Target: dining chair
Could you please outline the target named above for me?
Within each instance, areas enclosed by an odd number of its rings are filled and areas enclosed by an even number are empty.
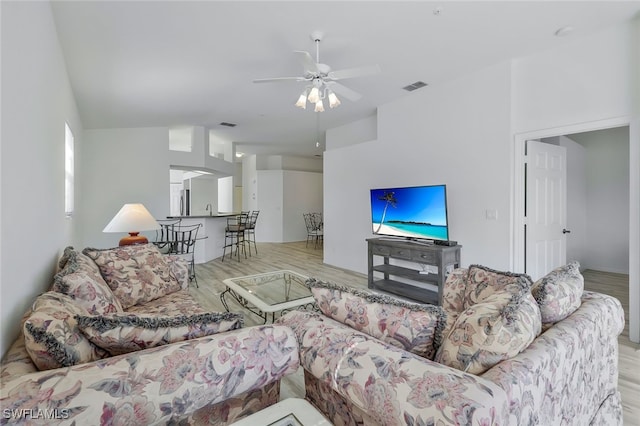
[[[171,239],[173,236],[173,231],[175,227],[180,225],[182,221],[181,217],[180,219],[163,219],[155,220],[159,223],[160,227],[156,232],[155,242],[154,240],[153,243],[163,254],[168,254],[171,250]]]
[[[303,213],[306,229],[307,227],[307,236],[306,247],[308,247],[309,240],[313,238],[314,244],[314,248],[317,248],[319,242],[323,242],[323,224],[320,222],[316,222],[318,221],[318,217],[316,213]]]
[[[196,245],[198,232],[202,225],[200,224],[196,224],[194,225],[174,225],[171,231],[170,242],[169,246],[171,247],[169,254],[178,256],[183,258],[189,263],[189,279],[195,283],[197,288],[198,286],[195,270],[195,247]]]

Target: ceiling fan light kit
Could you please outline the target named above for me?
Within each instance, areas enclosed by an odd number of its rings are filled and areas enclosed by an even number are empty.
[[[305,110],[307,101],[315,105],[314,112],[324,112],[324,99],[328,99],[330,108],[334,108],[342,104],[337,94],[355,102],[361,98],[360,94],[336,81],[339,80],[381,73],[378,65],[365,67],[353,68],[336,71],[332,71],[330,65],[320,63],[319,54],[319,44],[325,34],[315,30],[310,36],[316,45],[316,57],[315,61],[307,51],[294,51],[299,57],[304,68],[303,76],[297,77],[279,77],[253,80],[255,83],[293,81],[304,82],[308,83],[294,105]]]

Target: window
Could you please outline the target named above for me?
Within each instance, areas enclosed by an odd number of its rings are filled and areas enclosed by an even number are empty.
[[[73,214],[74,208],[74,137],[69,125],[65,122],[65,215],[70,218]]]

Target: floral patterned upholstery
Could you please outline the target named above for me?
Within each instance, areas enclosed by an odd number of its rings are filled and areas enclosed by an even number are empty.
[[[445,281],[442,293],[443,298],[442,303],[442,307],[446,313],[446,324],[443,330],[443,336],[447,336],[460,313],[464,311],[465,290],[466,290],[468,274],[468,269],[464,268],[457,268],[450,272]]]
[[[576,425],[622,425],[622,408],[617,388],[618,374],[618,337],[625,326],[624,312],[619,301],[613,297],[591,292],[584,292],[581,306],[570,316],[554,325],[541,335],[525,350],[511,359],[502,361],[481,376],[496,383],[508,393],[511,409],[509,424],[524,424],[547,425],[557,424]],[[606,420],[599,423],[598,418]]]
[[[97,310],[83,307],[87,297],[81,300],[53,291],[41,296],[23,318],[24,330],[10,348],[0,364],[0,404],[12,418],[3,418],[1,423],[82,425],[179,424],[226,425],[275,403],[279,400],[280,378],[298,370],[299,362],[296,338],[288,327],[274,326],[232,329],[241,326],[239,314],[226,313],[214,314],[206,312],[188,292],[187,263],[182,259],[165,256],[165,260],[178,282],[177,290],[159,298],[127,308],[123,313],[105,313],[104,317],[130,315],[147,318],[150,326],[162,325],[151,319],[161,315],[168,317],[189,317],[184,324],[169,332],[167,340],[172,340],[177,335],[188,340],[172,343],[115,356],[92,344],[79,329],[76,317],[92,317]],[[73,267],[80,257],[71,250],[66,250],[59,263],[60,271]],[[166,334],[149,329],[146,338],[154,343],[165,338]],[[92,280],[77,278],[75,295],[92,294],[81,287],[83,281],[91,285]],[[212,320],[190,330],[192,318]],[[202,331],[217,333],[210,336],[193,338]],[[92,272],[83,268],[74,269],[71,273]],[[46,411],[50,416],[32,417]]]
[[[529,346],[541,330],[540,309],[531,294],[526,294],[515,307],[512,314],[506,316],[500,303],[494,303],[494,299],[499,299],[497,295],[488,296],[483,302],[477,303],[472,306],[459,315],[448,337],[444,340],[438,351],[436,361],[454,368],[474,374],[480,374],[502,361],[513,357]]]
[[[183,424],[190,421],[196,424],[227,424],[277,401],[279,390],[278,382],[285,375],[295,372],[299,366],[296,338],[288,327],[274,325],[235,330],[220,334],[117,356],[69,368],[31,373],[3,382],[0,391],[0,403],[4,409],[13,410],[25,409],[54,411],[60,416],[55,424],[76,425],[114,425]],[[50,419],[33,424],[54,424]]]
[[[198,314],[207,312],[194,298],[186,288],[185,289],[169,294],[161,298],[150,301],[144,304],[131,306],[125,312],[132,314],[153,314],[159,316],[164,316],[179,315],[185,313]]]
[[[99,315],[118,312],[123,312],[122,306],[100,274],[100,270],[95,263],[85,255],[74,250],[73,247],[66,247],[62,259],[65,259],[59,263],[63,266],[62,270],[55,275],[52,290],[69,296],[75,300],[77,304],[84,307],[89,313]]]
[[[445,324],[445,314],[442,307],[403,302],[397,299],[321,281],[311,278],[306,283],[313,295],[319,308],[323,314],[378,339],[426,358],[433,359],[437,346],[440,342],[443,328]]]
[[[480,374],[501,361],[513,357],[529,345],[541,331],[540,309],[530,293],[531,280],[527,275],[498,271],[478,265],[471,265],[468,270],[463,291],[455,291],[462,286],[461,282],[450,282],[445,290],[454,289],[454,295],[444,295],[448,309],[458,309],[462,306],[463,312],[455,312],[456,318],[438,351],[435,360],[446,365],[475,374]]]
[[[75,320],[75,315],[85,315],[89,313],[73,301],[70,297],[60,293],[50,291],[39,296],[32,306],[30,315],[26,318],[23,327],[25,342],[25,349],[38,369],[42,370],[55,369],[93,361],[108,356],[107,352],[91,343],[80,331]]]
[[[492,382],[436,363],[380,341],[331,319],[314,313],[294,311],[280,318],[278,322],[289,326],[294,330],[300,345],[300,358],[307,375],[316,378],[307,385],[307,398],[325,413],[334,424],[397,425],[404,424],[419,425],[474,424],[506,425],[509,409],[505,392]]]
[[[86,248],[82,252],[90,257],[98,266],[103,277],[124,308],[156,299],[181,289],[182,287],[176,276],[172,274],[171,269],[165,258],[154,244],[124,246],[108,249],[98,249]]]
[[[548,274],[537,281],[533,286],[532,293],[540,307],[543,323],[554,323],[565,318],[576,310],[581,305],[581,298],[584,288],[584,279],[579,269],[581,265],[576,260],[566,265],[556,268]]]
[[[209,313],[160,317],[154,314],[124,314],[105,316],[76,316],[78,326],[88,339],[97,346],[107,351],[112,355],[118,355],[148,348],[215,334],[239,328],[243,325],[243,314],[226,313]]]
[[[482,374],[469,374],[420,357],[376,339],[323,315],[299,311],[286,314],[278,322],[292,327],[299,341],[301,361],[305,371],[306,397],[336,425],[452,425],[589,425],[622,426],[622,405],[617,387],[618,369],[618,338],[624,327],[624,312],[618,300],[602,294],[583,292],[581,306],[565,319],[553,324],[521,352],[499,362]],[[473,298],[481,305],[500,295],[485,288],[470,297],[467,290],[468,269],[453,271],[445,286],[443,307],[458,311],[455,324],[466,311],[465,303]],[[504,317],[516,322],[522,314],[524,327],[540,328],[536,302],[527,290],[517,308]],[[495,277],[507,287],[519,288],[518,280],[527,278],[514,275],[510,277]]]

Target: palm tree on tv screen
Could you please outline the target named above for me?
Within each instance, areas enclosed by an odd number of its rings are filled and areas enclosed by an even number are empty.
[[[377,234],[380,231],[381,227],[384,222],[387,210],[389,205],[396,209],[397,201],[394,195],[394,191],[385,191],[383,195],[378,197],[378,200],[385,201],[385,205],[380,222],[376,231]]]

